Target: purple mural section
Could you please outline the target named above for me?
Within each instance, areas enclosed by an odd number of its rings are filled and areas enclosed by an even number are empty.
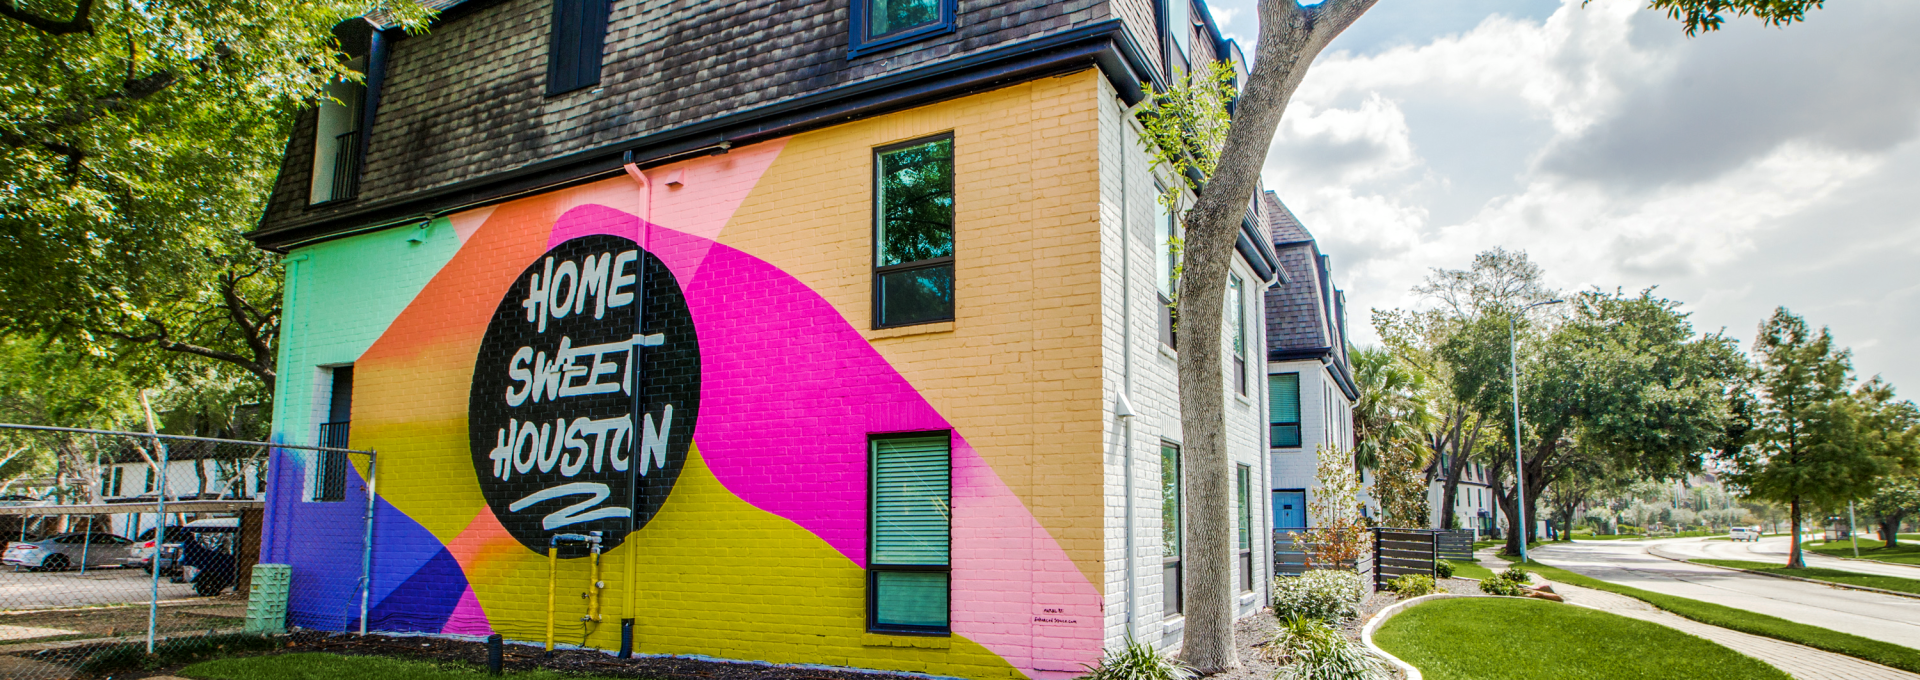
[[[349,474],[343,500],[315,502],[306,499],[306,467],[300,460],[303,454],[275,448],[270,457],[270,489],[265,510],[261,562],[292,565],[292,580],[287,625],[334,632],[358,628],[360,621],[362,560],[365,546],[366,485],[359,474]],[[432,534],[384,501],[375,502],[375,539],[368,616],[369,629],[393,632],[440,632],[468,589],[466,580],[456,561]]]

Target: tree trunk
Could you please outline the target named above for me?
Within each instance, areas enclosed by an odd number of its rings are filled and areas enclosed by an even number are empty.
[[[1239,666],[1233,640],[1234,589],[1231,576],[1233,562],[1232,464],[1225,436],[1225,395],[1227,384],[1221,344],[1225,289],[1239,227],[1247,212],[1280,118],[1315,57],[1329,42],[1374,4],[1375,0],[1331,0],[1306,8],[1291,0],[1265,0],[1259,4],[1260,36],[1250,75],[1243,86],[1215,170],[1183,223],[1186,229],[1178,305],[1182,339],[1178,361],[1186,497],[1190,499],[1183,560],[1185,629],[1181,659],[1206,675]]]
[[[1790,525],[1792,533],[1789,560],[1786,566],[1791,569],[1804,569],[1805,565],[1802,552],[1802,530],[1800,500],[1796,495],[1790,502]]]

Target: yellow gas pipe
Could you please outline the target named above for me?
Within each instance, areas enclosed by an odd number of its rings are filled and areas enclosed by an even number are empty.
[[[582,620],[599,621],[599,592],[602,585],[599,579],[599,560],[601,539],[600,532],[593,532],[589,535],[568,533],[551,535],[548,549],[549,577],[547,597],[545,651],[550,656],[554,649],[557,577],[557,546],[562,542],[588,543],[591,547],[593,558],[592,574],[594,581],[588,595],[590,599],[590,614]]]

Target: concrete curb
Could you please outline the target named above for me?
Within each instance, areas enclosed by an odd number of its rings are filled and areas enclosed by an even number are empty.
[[[1462,597],[1472,597],[1446,593],[1437,593],[1397,602],[1371,617],[1363,627],[1361,633],[1361,640],[1369,651],[1385,659],[1404,674],[1407,680],[1423,680],[1423,676],[1418,669],[1386,651],[1377,645],[1373,639],[1374,632],[1389,618],[1412,605],[1426,601]]]
[[[1875,593],[1913,599],[1920,599],[1920,594],[1911,593],[1793,576],[1699,562],[1669,554],[1665,554],[1656,547],[1649,547],[1647,552],[1657,557],[1673,561],[1707,567],[1788,580],[1799,581],[1828,587]],[[1866,576],[1873,576],[1869,574],[1862,574]]]

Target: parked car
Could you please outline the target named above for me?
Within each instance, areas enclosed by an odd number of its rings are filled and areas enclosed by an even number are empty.
[[[1729,538],[1734,541],[1755,541],[1759,540],[1761,533],[1758,528],[1746,527],[1734,527],[1730,529]]]
[[[156,529],[149,528],[139,534],[132,547],[126,565],[130,567],[138,567],[150,573],[153,568],[153,558],[156,551]],[[180,526],[168,526],[167,531],[167,546],[177,547],[183,534]],[[161,574],[170,576],[178,573],[178,565],[167,559],[162,559]]]
[[[12,543],[0,559],[0,563],[16,566],[23,566],[33,571],[59,571],[84,563],[89,567],[110,566],[124,566],[128,559],[132,544],[130,539],[107,533],[69,532],[41,540]]]
[[[178,567],[178,574],[173,577],[173,582],[188,582],[193,584],[196,593],[205,596],[215,595],[235,582],[239,536],[238,518],[217,518],[190,522],[183,527],[168,529],[169,538],[180,531],[180,543],[170,542],[161,547],[159,560],[163,568]]]

